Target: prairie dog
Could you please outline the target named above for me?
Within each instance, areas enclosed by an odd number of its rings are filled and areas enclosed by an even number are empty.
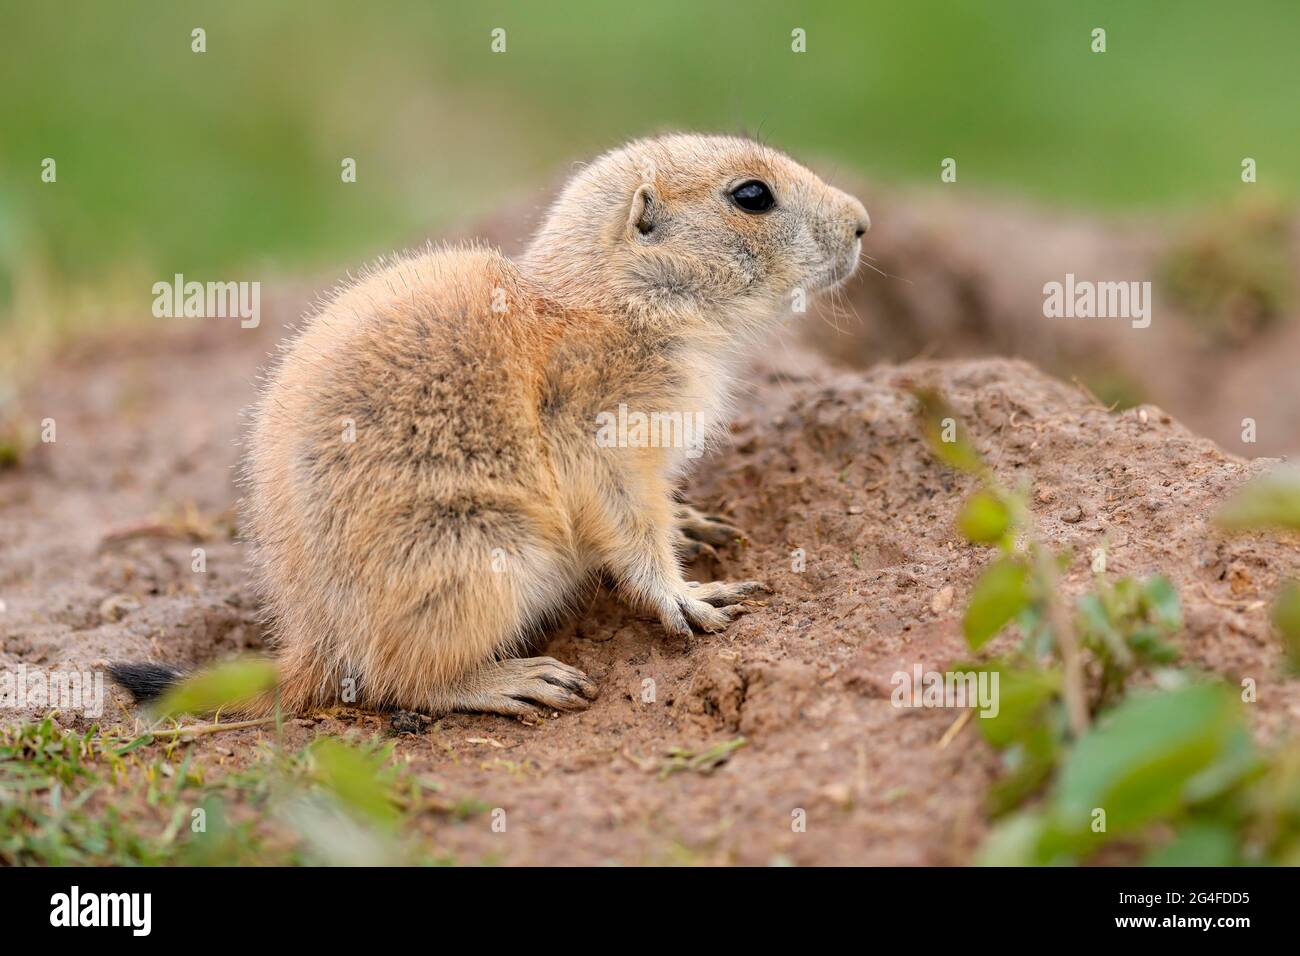
[[[282,705],[290,713],[351,699],[368,708],[520,714],[585,708],[598,691],[584,673],[553,659],[515,657],[530,634],[571,606],[586,581],[604,571],[628,600],[654,613],[670,636],[724,629],[759,582],[685,582],[678,555],[694,541],[719,542],[735,530],[674,501],[674,488],[699,451],[724,428],[733,376],[744,349],[790,308],[791,293],[829,290],[854,272],[869,221],[864,205],[773,149],[736,137],[674,135],[630,142],[577,171],[557,198],[532,242],[517,262],[478,244],[431,248],[377,267],[338,291],[284,346],[253,414],[244,470],[244,522],[255,576],[277,647]],[[148,697],[149,672],[124,668],[120,682]],[[662,427],[641,429],[639,413]]]

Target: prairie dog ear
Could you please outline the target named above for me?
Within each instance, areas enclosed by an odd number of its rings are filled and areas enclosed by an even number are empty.
[[[653,186],[649,183],[644,183],[636,189],[631,202],[625,232],[630,240],[644,242],[657,240],[656,230],[663,224],[663,210]]]

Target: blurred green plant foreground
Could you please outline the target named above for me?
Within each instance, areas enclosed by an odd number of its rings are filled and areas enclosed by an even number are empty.
[[[180,272],[195,276],[355,263],[425,236],[459,215],[490,209],[509,194],[534,195],[566,165],[624,139],[669,127],[752,132],[804,156],[839,160],[844,172],[935,182],[942,157],[961,157],[962,184],[1074,205],[1194,207],[1233,193],[1242,156],[1253,156],[1278,196],[1300,193],[1300,125],[1290,121],[1300,80],[1300,6],[1283,0],[1049,4],[1028,0],[913,0],[907,3],[754,1],[741,6],[673,0],[619,6],[614,16],[605,0],[476,4],[401,0],[366,5],[333,0],[240,4],[0,0],[0,338],[15,325],[103,307],[109,293]],[[343,186],[339,166],[347,156],[357,161],[357,182]],[[1091,53],[1091,30],[1107,29],[1107,53]],[[206,30],[206,53],[191,52],[191,30]],[[494,28],[506,30],[506,52],[489,49]],[[791,32],[806,31],[806,53],[791,52]],[[45,158],[56,160],[57,182],[40,180]]]
[[[1015,649],[952,669],[957,672],[993,671],[1000,680],[999,708],[975,720],[986,741],[1002,753],[1003,774],[988,793],[988,812],[1000,819],[977,857],[989,865],[1067,864],[1090,861],[1209,866],[1279,864],[1300,866],[1300,736],[1259,747],[1252,737],[1245,704],[1257,700],[1253,678],[1235,687],[1213,676],[1175,668],[1179,652],[1170,640],[1182,629],[1181,597],[1166,577],[1109,579],[1103,550],[1093,556],[1093,587],[1069,606],[1058,579],[1070,560],[1038,536],[1028,503],[1029,487],[1005,488],[958,428],[950,405],[934,390],[918,389],[919,422],[937,458],[976,482],[960,513],[957,528],[972,544],[994,547],[998,553],[972,589],[963,623],[968,646],[977,653],[1006,630],[1021,638]],[[1216,520],[1229,531],[1286,533],[1300,529],[1300,472],[1279,469],[1250,481],[1223,506]],[[1291,671],[1300,667],[1300,585],[1287,581],[1275,603],[1274,620]]]

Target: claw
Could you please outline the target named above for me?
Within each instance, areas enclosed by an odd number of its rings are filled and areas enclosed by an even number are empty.
[[[718,515],[706,515],[687,505],[680,505],[676,513],[679,533],[684,537],[711,545],[722,546],[738,539],[745,539],[746,535],[723,517]]]

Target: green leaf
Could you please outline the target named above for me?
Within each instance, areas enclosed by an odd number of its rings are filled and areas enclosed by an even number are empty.
[[[1062,733],[1052,726],[1063,721],[1046,719],[1025,729],[1027,734],[1003,752],[1003,762],[1007,773],[990,786],[985,802],[990,816],[996,818],[1006,814],[1043,789],[1058,765],[1062,748]]]
[[[1300,673],[1300,585],[1295,581],[1286,581],[1281,589],[1273,611],[1273,621],[1283,640],[1289,664],[1293,671]]]
[[[1221,509],[1218,516],[1219,523],[1228,528],[1243,530],[1278,528],[1300,529],[1300,470],[1292,468],[1281,468],[1256,477],[1245,484]]]
[[[1088,645],[1099,645],[1093,649],[1104,651],[1107,656],[1125,660],[1130,656],[1123,638],[1113,625],[1111,608],[1102,595],[1089,593],[1081,596],[1077,603],[1081,636]]]
[[[1059,694],[1061,682],[1060,672],[1052,669],[1013,669],[999,666],[959,667],[955,669],[997,674],[996,695],[996,716],[980,716],[976,722],[981,733],[991,745],[1000,748],[1028,739],[1034,730],[1044,724],[1043,708]]]
[[[957,522],[960,531],[970,542],[978,544],[989,544],[999,542],[1006,534],[1011,524],[1011,515],[1004,502],[996,495],[987,491],[979,491],[969,498],[959,514]]]
[[[323,737],[312,744],[309,751],[317,780],[345,806],[375,822],[387,824],[396,820],[399,814],[390,797],[383,754],[368,754],[335,738]]]
[[[1221,684],[1196,684],[1175,691],[1151,693],[1126,699],[1078,741],[1062,769],[1054,803],[1053,824],[1066,834],[1088,836],[1094,809],[1105,810],[1108,835],[1123,833],[1179,810],[1189,796],[1189,785],[1212,770],[1217,761],[1241,758],[1232,750],[1250,746],[1242,737],[1243,717],[1233,690]]]
[[[978,650],[1032,601],[1028,586],[1029,568],[1022,560],[1011,558],[1001,558],[986,568],[974,587],[964,619],[964,633],[971,650]]]
[[[1033,657],[1046,658],[1051,656],[1055,648],[1056,640],[1044,611],[1039,603],[1031,603],[1021,610],[1014,622],[1024,636],[1023,649]]]
[[[978,866],[1000,867],[1009,866],[1028,866],[1038,864],[1038,850],[1045,827],[1045,822],[1040,814],[1023,813],[1005,819],[991,831],[981,847],[975,861]]]
[[[1162,575],[1154,575],[1143,583],[1142,592],[1145,603],[1151,612],[1155,623],[1170,633],[1178,631],[1182,625],[1182,611],[1180,598],[1176,589],[1168,579]]]
[[[153,735],[147,733],[134,739],[122,747],[113,751],[115,756],[123,756],[141,747],[152,743],[154,739]]]
[[[913,388],[913,394],[919,404],[919,414],[923,433],[932,450],[939,459],[954,469],[975,474],[983,474],[986,470],[986,466],[978,453],[966,438],[964,429],[959,428],[955,413],[935,388]]]
[[[1170,843],[1154,851],[1143,861],[1145,866],[1172,867],[1221,867],[1234,865],[1236,861],[1236,839],[1232,829],[1224,825],[1204,823],[1191,823],[1181,828]]]
[[[987,716],[987,710],[977,710],[975,723],[985,740],[1001,751],[1006,774],[991,786],[986,798],[987,811],[995,818],[1007,813],[1042,788],[1057,765],[1062,747],[1064,724],[1059,713],[1060,672],[1052,669],[1018,669],[996,662],[992,665],[954,665],[956,671],[987,672],[994,713]]]
[[[1254,745],[1250,730],[1243,724],[1231,733],[1225,746],[1225,755],[1189,780],[1183,795],[1190,804],[1201,804],[1215,800],[1240,786],[1246,781],[1261,772],[1266,763]]]
[[[1143,660],[1161,664],[1170,664],[1177,660],[1179,655],[1177,647],[1161,638],[1160,634],[1153,628],[1140,628],[1129,635],[1129,645],[1140,654]]]
[[[227,662],[194,674],[171,689],[153,710],[160,716],[172,716],[185,713],[198,714],[208,713],[249,702],[260,695],[274,689],[277,682],[276,669],[270,661],[258,659],[246,659]]]

